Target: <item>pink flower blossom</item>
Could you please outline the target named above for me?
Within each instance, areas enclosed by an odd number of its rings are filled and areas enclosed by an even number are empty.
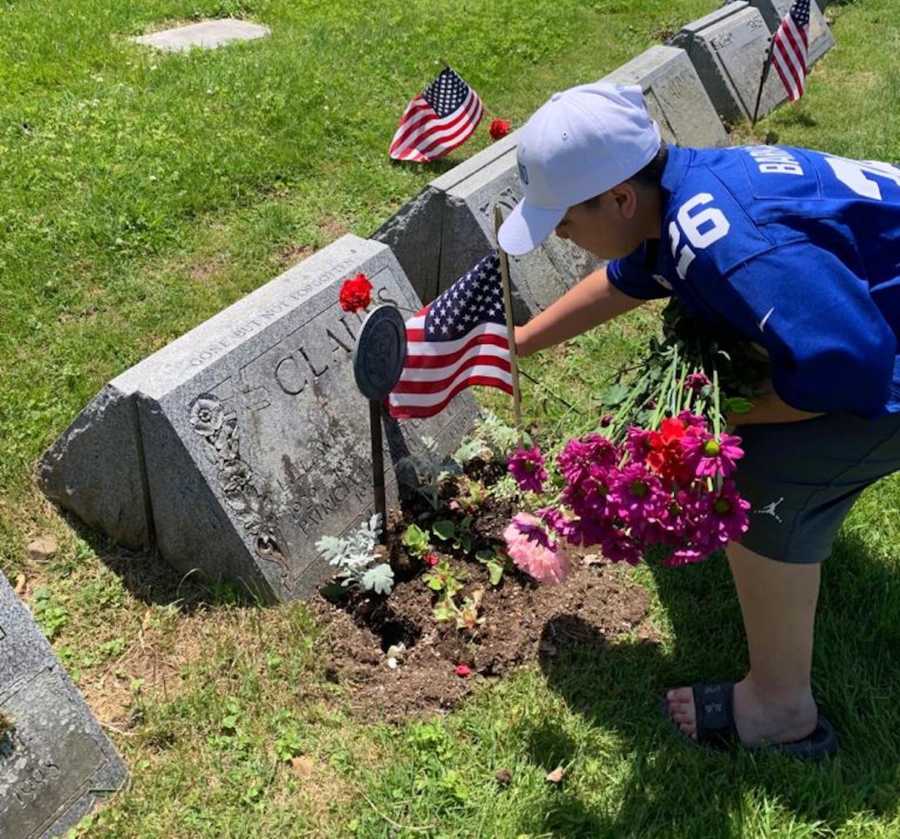
[[[626,466],[617,473],[611,488],[612,501],[618,517],[638,531],[646,521],[659,521],[665,514],[669,494],[664,491],[660,479],[645,468],[642,464],[633,463]]]
[[[695,372],[688,375],[685,379],[684,383],[686,387],[695,392],[699,392],[705,387],[711,384],[709,378],[702,372]]]
[[[686,427],[688,434],[699,432],[707,432],[708,426],[707,421],[704,417],[685,410],[678,414],[678,418]]]
[[[626,437],[625,448],[632,463],[643,463],[648,455],[652,451],[651,442],[651,430],[633,426],[628,429]]]
[[[642,551],[636,542],[620,531],[612,531],[600,541],[602,553],[610,562],[625,562],[631,565],[637,565],[642,557]]]
[[[467,664],[461,663],[456,666],[455,671],[456,675],[462,678],[467,678],[472,674],[472,670]]]
[[[540,520],[534,516],[526,513],[518,513],[512,520],[503,533],[507,552],[517,566],[539,582],[552,583],[560,583],[566,578],[570,570],[570,561],[568,555],[557,540],[550,537]]]
[[[721,489],[716,493],[710,493],[701,499],[701,508],[706,515],[706,530],[712,540],[718,543],[717,547],[723,547],[731,541],[738,540],[749,528],[748,512],[751,504],[741,497],[733,481],[725,481]]]
[[[559,470],[569,484],[577,484],[588,474],[592,465],[611,467],[619,461],[620,453],[610,440],[600,434],[589,434],[580,438],[573,439],[568,442],[558,457],[558,464]]]
[[[744,457],[744,451],[740,448],[741,438],[724,433],[719,435],[718,440],[707,432],[693,435],[685,439],[684,444],[687,462],[691,464],[697,477],[730,477],[736,470],[736,461]]]
[[[508,471],[514,477],[520,490],[539,493],[543,491],[543,486],[549,476],[544,466],[545,460],[539,448],[535,446],[530,449],[519,448],[513,453],[508,462]]]
[[[423,558],[424,562],[428,567],[432,567],[436,566],[439,562],[439,558],[437,554],[433,552],[427,552]]]

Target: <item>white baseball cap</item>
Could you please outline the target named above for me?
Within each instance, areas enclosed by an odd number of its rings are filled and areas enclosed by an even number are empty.
[[[640,87],[598,82],[579,86],[554,94],[528,121],[520,131],[517,147],[518,170],[524,189],[524,197],[501,226],[498,237],[502,249],[511,255],[521,255],[539,246],[561,221],[568,208],[600,194],[632,177],[655,157],[661,144],[659,127],[648,113]]]

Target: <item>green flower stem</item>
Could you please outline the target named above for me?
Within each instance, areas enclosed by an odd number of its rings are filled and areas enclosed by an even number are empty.
[[[713,371],[713,386],[714,408],[713,418],[715,439],[719,441],[721,427],[720,398],[718,376],[718,370],[714,366]]]

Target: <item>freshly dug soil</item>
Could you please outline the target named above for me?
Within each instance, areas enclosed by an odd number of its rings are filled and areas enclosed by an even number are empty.
[[[473,557],[477,547],[502,545],[501,535],[513,512],[510,506],[491,501],[472,516],[471,532],[476,543],[470,552],[436,550],[465,584],[456,601],[480,588],[484,592],[479,615],[485,619],[474,633],[458,629],[454,621],[437,622],[432,612],[440,596],[426,585],[422,575],[429,570],[422,561],[408,557],[400,541],[406,526],[429,516],[421,507],[392,512],[386,536],[386,552],[398,581],[388,597],[351,591],[334,600],[322,595],[310,604],[325,632],[323,642],[328,651],[326,677],[349,688],[351,708],[370,717],[393,721],[452,708],[484,678],[497,678],[517,666],[538,661],[539,656],[554,656],[565,644],[580,641],[564,628],[575,626],[610,639],[640,624],[649,607],[646,591],[630,582],[622,569],[601,562],[597,556],[574,556],[571,575],[561,586],[539,585],[509,563],[498,586],[491,586],[487,569]],[[390,667],[388,650],[402,644],[405,649]],[[465,664],[473,671],[467,678],[456,674],[457,665]],[[461,519],[463,515],[444,512],[435,517]],[[452,489],[441,495],[453,498]]]

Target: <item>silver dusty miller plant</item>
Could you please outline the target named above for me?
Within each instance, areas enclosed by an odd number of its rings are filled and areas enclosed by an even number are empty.
[[[381,516],[375,513],[368,522],[363,522],[357,530],[343,537],[324,536],[316,542],[316,548],[331,565],[338,568],[337,577],[342,579],[342,586],[354,585],[365,591],[374,591],[381,594],[389,594],[393,588],[394,580],[393,571],[388,563],[378,563],[374,550],[381,532]]]

